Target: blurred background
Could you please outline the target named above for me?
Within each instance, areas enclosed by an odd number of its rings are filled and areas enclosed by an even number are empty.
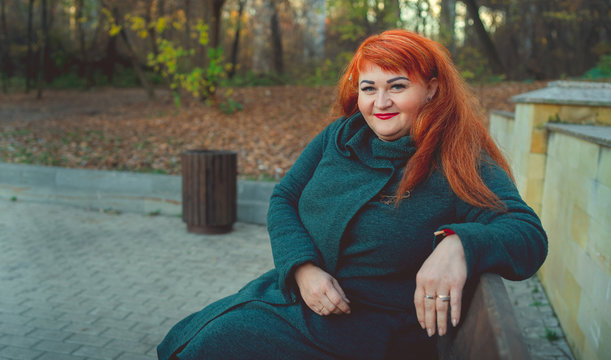
[[[611,60],[611,4],[607,0],[245,0],[1,0],[0,34],[2,89],[37,89],[44,86],[59,88],[110,85],[147,87],[157,84],[184,88],[206,98],[205,85],[222,85],[333,84],[358,44],[368,35],[392,28],[405,28],[435,39],[447,46],[465,78],[470,81],[535,80],[575,77],[597,78],[608,77]]]
[[[611,2],[605,0],[159,0],[0,0],[0,162],[174,174],[180,174],[180,153],[187,149],[231,149],[239,154],[238,168],[241,179],[278,180],[285,174],[308,142],[333,119],[334,85],[359,43],[371,34],[394,28],[413,30],[444,44],[485,110],[514,111],[510,97],[547,86],[547,80],[568,79],[609,81],[611,74]]]

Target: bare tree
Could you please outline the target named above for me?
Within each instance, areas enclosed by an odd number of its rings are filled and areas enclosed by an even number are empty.
[[[39,48],[39,63],[37,81],[37,99],[42,99],[43,91],[45,76],[46,64],[45,66],[46,58],[46,54],[48,47],[47,5],[47,0],[42,0],[41,5],[42,9],[41,14],[41,36]]]
[[[252,68],[254,72],[261,74],[266,73],[270,70],[270,66],[268,52],[268,47],[269,29],[268,25],[271,21],[271,12],[266,0],[254,0],[252,2],[254,6],[255,18],[252,19],[253,47]]]
[[[270,24],[272,39],[272,52],[274,69],[277,74],[284,74],[284,68],[282,38],[279,27],[278,10],[276,0],[270,0],[268,4],[270,8],[271,12]]]
[[[203,0],[204,8],[204,15],[205,21],[209,26],[209,31],[210,47],[216,48],[220,45],[221,23],[221,15],[225,0]]]
[[[33,76],[33,56],[32,52],[33,32],[33,10],[34,0],[29,0],[28,4],[27,37],[27,48],[26,71],[26,94],[30,91],[32,84],[31,84]]]
[[[231,65],[231,69],[229,70],[228,77],[232,79],[235,74],[237,64],[237,60],[239,48],[240,36],[242,21],[241,21],[244,9],[247,1],[245,0],[240,0],[238,6],[238,10],[236,28],[234,39],[232,43],[232,48],[230,58]]]
[[[440,39],[443,44],[447,47],[452,54],[456,52],[455,45],[455,32],[456,10],[456,0],[441,0],[440,25]]]
[[[2,76],[2,88],[4,93],[8,93],[8,81],[10,65],[10,51],[9,47],[7,26],[6,19],[6,0],[2,0],[0,4],[0,18],[2,33],[2,49],[0,55],[0,60]]]
[[[504,74],[506,73],[504,65],[501,61],[496,48],[484,26],[479,15],[479,7],[475,0],[462,0],[466,5],[470,17],[473,21],[475,30],[484,48],[486,55],[489,60],[494,72],[498,74]]]
[[[326,0],[311,0],[305,7],[304,12],[305,28],[303,32],[304,34],[304,58],[307,60],[321,60],[324,54],[325,40]]]

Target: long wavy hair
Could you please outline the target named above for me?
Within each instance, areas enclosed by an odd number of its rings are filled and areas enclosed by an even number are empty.
[[[483,125],[484,115],[478,102],[456,69],[447,50],[441,44],[414,33],[404,30],[390,30],[368,38],[360,45],[341,78],[338,87],[338,98],[335,108],[339,115],[350,116],[358,112],[358,83],[359,73],[372,63],[389,72],[398,72],[405,71],[413,81],[428,81],[434,78],[438,79],[438,88],[436,93],[428,103],[424,105],[410,129],[410,133],[418,149],[406,165],[406,169],[397,191],[397,199],[426,179],[435,168],[441,167],[452,189],[457,196],[469,204],[479,207],[502,210],[506,207],[500,200],[484,183],[479,173],[479,167],[486,154],[512,177],[509,165]]]

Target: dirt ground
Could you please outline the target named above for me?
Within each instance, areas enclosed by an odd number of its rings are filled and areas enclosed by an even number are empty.
[[[71,90],[45,91],[42,99],[37,101],[35,91],[28,94],[0,94],[0,161],[81,168],[107,169],[180,174],[180,152],[189,149],[219,149],[232,150],[238,152],[238,171],[241,178],[258,179],[279,179],[287,171],[308,142],[333,119],[330,110],[335,98],[334,87],[272,86],[233,89],[230,96],[243,106],[243,110],[229,114],[183,96],[180,107],[176,107],[170,94],[164,90],[157,90],[155,100],[148,100],[143,89],[127,89],[105,88],[86,91]],[[510,100],[511,96],[530,91],[546,86],[545,82],[529,83],[504,83],[476,86],[472,88],[485,109],[513,111],[514,106]]]

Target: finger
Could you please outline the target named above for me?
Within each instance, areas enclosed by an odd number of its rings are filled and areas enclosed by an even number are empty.
[[[326,315],[333,313],[341,312],[337,306],[331,302],[327,295],[325,295],[321,297],[320,302],[322,306],[328,312]]]
[[[424,313],[425,324],[428,336],[430,337],[435,334],[436,326],[436,303],[435,298],[429,299],[425,297],[424,303],[425,315]],[[435,293],[431,291],[429,295],[434,295]]]
[[[332,283],[334,287],[335,288],[346,303],[350,303],[349,299],[348,299],[343,290],[335,278],[332,278]]]
[[[451,310],[451,322],[454,327],[456,327],[460,320],[462,301],[462,288],[453,288],[450,293],[451,298],[450,302]]]
[[[414,302],[418,321],[422,329],[425,329],[424,306],[425,295],[423,290],[422,287],[418,287],[415,292],[414,297]]]
[[[318,305],[314,303],[312,303],[306,302],[307,307],[312,311],[317,314],[321,315],[322,306]]]
[[[449,289],[444,290],[440,290],[436,293],[440,294],[436,298],[436,304],[437,324],[438,334],[441,336],[446,334],[447,328],[448,315],[449,305],[449,301],[441,299],[439,296],[449,296]]]
[[[326,295],[333,304],[337,307],[338,313],[342,313],[349,314],[350,312],[350,308],[347,302],[347,299],[341,288],[335,279],[332,280],[333,288],[328,291]]]

